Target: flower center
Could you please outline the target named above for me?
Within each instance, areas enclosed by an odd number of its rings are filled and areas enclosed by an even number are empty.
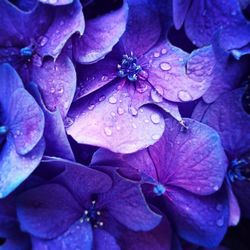
[[[154,186],[153,191],[157,196],[160,196],[164,194],[166,190],[166,188],[161,184],[156,184],[158,185]]]
[[[133,53],[131,51],[131,55],[123,55],[121,63],[117,65],[118,73],[117,73],[119,77],[124,78],[126,77],[129,81],[136,81],[137,79],[137,75],[141,70],[142,72],[142,67],[137,63],[137,59],[134,55],[133,57]]]
[[[103,222],[100,220],[101,212],[101,211],[96,208],[96,202],[97,201],[93,200],[90,207],[84,211],[84,216],[80,219],[80,223],[81,222],[85,221],[91,223],[92,226],[96,228],[98,227],[102,227],[103,226]]]
[[[28,47],[23,47],[25,48],[21,48],[20,51],[20,55],[24,57],[31,57],[33,53],[33,52],[32,48]]]
[[[235,159],[231,161],[231,165],[228,172],[228,175],[231,181],[233,182],[236,180],[245,180],[250,181],[250,156],[248,157],[239,159]]]

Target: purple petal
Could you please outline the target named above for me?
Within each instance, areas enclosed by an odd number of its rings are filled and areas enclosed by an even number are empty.
[[[51,10],[46,6],[41,5],[37,5],[34,9],[28,12],[24,12],[17,8],[8,1],[0,1],[1,22],[0,27],[0,31],[1,35],[0,40],[0,44],[5,47],[10,47],[12,46],[17,47],[24,46],[29,46],[32,40],[37,37],[41,36],[47,29],[52,19]]]
[[[66,231],[81,215],[83,211],[72,195],[67,189],[60,185],[54,184],[48,184],[35,188],[31,189],[21,194],[18,199],[17,209],[17,213],[21,226],[22,230],[28,232],[34,236],[41,238],[47,239],[51,239],[60,235]]]
[[[215,101],[218,97],[224,93],[228,92],[233,89],[237,87],[242,78],[247,71],[248,69],[248,64],[245,60],[237,61],[233,60],[229,58],[226,62],[227,63],[217,63],[214,70],[213,75],[213,79],[211,83],[211,85],[207,91],[203,96],[203,100],[207,103],[211,103]]]
[[[120,248],[115,239],[111,234],[106,231],[99,229],[95,229],[94,232],[94,244],[93,248],[99,250],[120,250]]]
[[[211,75],[215,64],[212,47],[206,47],[193,51],[190,55],[178,48],[173,46],[170,44],[165,42],[160,44],[147,53],[146,58],[142,59],[146,65],[145,69],[148,73],[148,81],[157,89],[162,89],[161,93],[163,97],[170,101],[179,102],[185,102],[197,99],[204,94],[210,85],[212,79]]]
[[[1,150],[0,157],[0,198],[7,196],[11,192],[29,176],[38,165],[43,155],[45,147],[44,141],[42,139],[34,148],[34,149],[27,154],[23,156],[17,154],[13,140],[11,137],[8,137],[5,144]]]
[[[42,109],[45,117],[45,121],[44,136],[46,143],[46,149],[45,154],[49,156],[52,156],[61,157],[65,159],[72,160],[74,161],[75,159],[72,149],[67,137],[64,125],[61,114],[59,110],[54,111],[56,112],[51,112],[46,108],[41,96],[41,95],[37,87],[38,86],[31,83],[30,82],[29,88],[30,86],[30,91],[34,97],[35,97]],[[65,120],[65,124],[70,122],[71,121]]]
[[[38,54],[44,57],[48,55],[56,58],[60,53],[67,41],[74,33],[78,32],[82,35],[85,27],[84,18],[82,11],[82,7],[80,2],[77,0],[72,4],[64,6],[58,7],[56,10],[55,16],[53,22],[50,26],[46,33],[43,34],[43,39],[40,39],[40,46],[37,50]]]
[[[58,158],[50,160],[43,163],[47,168],[63,167],[64,171],[53,180],[53,182],[58,183],[62,185],[67,187],[74,195],[80,203],[84,206],[85,202],[91,198],[94,193],[100,193],[105,192],[110,189],[112,185],[112,181],[110,177],[102,172],[86,167],[77,163],[72,162]]]
[[[230,183],[227,183],[227,188],[229,203],[230,214],[229,219],[229,225],[232,226],[236,226],[239,222],[241,214],[240,208],[236,197],[235,196],[232,190],[232,187]],[[244,191],[245,193],[245,190]]]
[[[76,69],[77,73],[77,85],[78,85],[76,94],[75,99],[79,99],[89,94],[102,87],[113,80],[117,77],[117,65],[119,64],[122,57],[122,53],[120,52],[119,48],[115,47],[105,58],[96,63],[89,65],[80,65],[78,64]]]
[[[23,84],[21,79],[13,67],[8,64],[2,64],[1,66],[0,64],[0,69],[1,81],[0,88],[1,104],[1,109],[6,112],[9,109],[10,99],[11,96],[17,88],[23,88]]]
[[[187,13],[191,3],[191,0],[187,0],[181,1],[177,0],[173,0],[173,18],[174,24],[176,29],[180,29],[183,24]]]
[[[58,249],[63,250],[74,250],[79,249],[90,250],[92,249],[92,245],[93,235],[91,225],[88,223],[81,223],[77,221],[73,224],[72,224],[66,232],[56,238],[51,240],[47,240],[34,237],[32,237],[32,249],[35,250],[54,250]]]
[[[121,44],[123,44],[124,49],[125,53],[129,53],[132,51],[134,55],[138,57],[142,55],[150,49],[158,40],[160,36],[161,30],[160,26],[159,13],[155,10],[154,5],[151,1],[147,0],[143,0],[133,1],[128,1],[129,5],[129,11],[128,20],[126,28],[126,32],[124,34],[121,39]]]
[[[198,196],[180,189],[173,187],[165,193],[166,200],[166,204],[168,212],[171,216],[172,221],[173,221],[180,236],[189,241],[193,243],[198,244],[205,247],[214,247],[218,245],[223,238],[226,232],[228,224],[228,220],[229,212],[227,196],[224,189],[210,196]]]
[[[19,234],[15,234],[13,237],[7,238],[3,245],[1,243],[0,249],[3,250],[26,250],[31,248],[30,239],[28,235],[23,233],[19,232]]]
[[[229,49],[241,48],[242,47],[249,43],[250,35],[250,25],[245,18],[241,12],[239,4],[237,0],[233,0],[224,2],[214,0],[207,4],[205,0],[193,2],[190,8],[185,21],[185,28],[187,35],[193,43],[198,46],[202,46],[210,44],[213,37],[216,31],[221,30],[220,39],[220,43],[223,48],[228,50]]]
[[[128,155],[124,155],[122,158],[127,161],[128,164],[153,178],[162,184],[169,186],[175,185],[173,186],[181,187],[195,194],[206,195],[213,193],[219,189],[223,182],[227,166],[227,159],[222,146],[218,134],[211,128],[203,124],[190,119],[183,120],[188,128],[185,132],[182,126],[172,118],[170,119],[166,119],[166,127],[163,137],[155,144],[150,146],[148,150],[144,150]]]
[[[9,118],[9,122],[8,120],[10,132],[12,134],[16,148],[17,153],[24,155],[31,151],[35,147],[42,137],[44,129],[44,115],[42,111],[39,106],[31,95],[23,88],[19,88],[12,94],[10,102],[9,113],[10,111]]]
[[[92,63],[97,61],[103,58],[107,53],[111,51],[113,47],[119,40],[122,34],[124,33],[126,25],[128,8],[126,1],[125,0],[123,6],[119,9],[102,16],[98,17],[94,19],[91,19],[86,22],[86,28],[84,34],[84,36],[74,40],[73,50],[75,59],[80,63]]]
[[[66,5],[71,3],[75,0],[38,0],[42,3],[58,6],[57,5],[61,6],[59,5]]]
[[[41,93],[46,106],[50,111],[54,111],[58,108],[63,118],[65,117],[67,113],[73,99],[76,87],[76,74],[75,69],[73,64],[69,58],[62,55],[56,59],[56,63],[52,60],[48,60],[44,63],[42,67],[33,66],[32,71],[32,79],[40,88]]]
[[[82,99],[75,103],[69,113],[69,117],[73,120],[73,124],[67,128],[67,133],[73,137],[78,143],[83,143],[107,148],[115,152],[130,153],[146,147],[156,142],[162,135],[164,128],[164,122],[161,114],[152,108],[146,106],[138,110],[131,106],[131,99],[136,91],[133,85],[127,82],[121,81],[120,84],[115,83],[102,89],[91,95]]]
[[[250,150],[250,115],[245,112],[242,106],[241,100],[244,90],[245,89],[237,89],[223,95],[212,104],[206,112],[202,121],[215,129],[220,134],[224,148],[233,158]]]
[[[119,222],[128,228],[135,231],[148,231],[156,227],[160,222],[161,216],[153,212],[147,205],[139,185],[138,183],[125,179],[117,174],[113,173],[113,187],[109,191],[98,196],[98,204],[99,206],[107,209],[109,214],[110,214]]]
[[[119,239],[124,249],[135,250],[141,249],[146,250],[171,250],[172,242],[172,233],[170,224],[165,216],[159,226],[152,230],[147,232],[135,232],[128,230],[124,230],[121,235],[121,239]]]
[[[235,195],[237,198],[241,211],[243,217],[250,218],[250,209],[249,205],[250,199],[250,185],[248,181],[237,181],[232,184],[233,191],[235,194]]]

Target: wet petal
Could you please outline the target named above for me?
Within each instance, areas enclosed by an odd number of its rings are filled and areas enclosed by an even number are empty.
[[[98,206],[107,209],[108,213],[112,215],[117,221],[133,231],[148,231],[154,228],[159,224],[161,220],[161,216],[153,212],[149,207],[146,202],[141,190],[139,182],[130,181],[113,172],[112,176],[113,182],[113,186],[109,191],[98,196]]]
[[[138,110],[131,105],[131,97],[133,100],[133,94],[136,90],[132,84],[122,81],[119,83],[114,83],[75,103],[69,113],[69,117],[73,120],[73,124],[67,128],[67,133],[73,137],[78,143],[82,143],[99,146],[110,149],[111,151],[125,153],[130,153],[146,147],[156,142],[162,135],[164,128],[164,122],[161,113],[152,108],[146,106]]]
[[[229,203],[229,209],[230,214],[229,219],[229,225],[232,226],[236,226],[239,222],[241,214],[240,208],[236,197],[234,193],[233,192],[232,187],[230,183],[227,183],[227,188]],[[244,191],[245,193],[245,190]]]
[[[240,6],[238,0],[224,1],[219,1],[213,0],[208,4],[205,0],[193,2],[191,6],[186,17],[185,24],[185,28],[187,35],[193,43],[198,46],[202,46],[210,44],[214,34],[220,29],[220,42],[221,46],[225,49],[231,49],[240,48],[244,46],[249,43],[250,35],[250,25],[245,18],[241,12]]]
[[[236,197],[240,207],[242,216],[248,218],[250,218],[250,210],[249,206],[250,198],[250,183],[247,181],[236,181],[236,182],[232,184],[233,191]]]
[[[122,57],[122,53],[120,51],[116,46],[105,58],[96,63],[89,65],[80,65],[78,64],[76,68],[77,74],[77,89],[75,99],[78,99],[87,95],[91,93],[105,85],[113,80],[117,77],[117,65],[119,64]]]
[[[12,94],[10,104],[10,111],[8,124],[11,135],[12,134],[16,148],[17,153],[24,155],[31,151],[35,147],[42,137],[44,129],[44,116],[42,111],[39,106],[31,95],[23,88],[19,88]]]
[[[142,55],[150,49],[158,40],[160,36],[161,31],[160,24],[159,15],[158,11],[154,7],[153,1],[145,0],[140,0],[136,1],[128,0],[129,7],[129,11],[128,20],[126,28],[126,32],[124,34],[121,39],[121,44],[122,42],[124,48],[124,52],[129,53],[132,51],[134,55],[138,57]]]
[[[172,231],[169,223],[166,217],[165,216],[159,226],[152,230],[147,232],[135,232],[128,230],[123,230],[120,241],[122,246],[126,249],[133,250],[143,249],[144,250],[171,250],[172,243],[171,241],[172,235]]]
[[[0,38],[0,42],[1,46],[8,47],[14,46],[19,48],[23,46],[24,47],[29,46],[33,38],[39,37],[47,30],[49,25],[52,20],[53,15],[48,7],[43,5],[38,4],[35,8],[28,12],[23,11],[17,8],[8,1],[1,1],[0,4],[1,21],[0,28],[1,37]]]
[[[91,225],[87,223],[81,223],[77,220],[75,223],[70,226],[68,230],[61,235],[56,238],[51,240],[47,240],[34,237],[32,237],[32,249],[35,250],[53,250],[57,249],[64,250],[74,250],[79,249],[90,250],[92,249],[92,245],[93,235]]]
[[[39,87],[44,101],[47,108],[51,111],[59,110],[63,119],[67,113],[73,99],[76,87],[76,74],[75,69],[73,64],[69,58],[63,55],[61,55],[55,62],[52,60],[48,60],[44,63],[42,67],[33,66],[32,71],[32,79]]]
[[[41,238],[47,239],[51,239],[60,235],[66,231],[81,215],[83,211],[72,195],[67,189],[60,185],[56,184],[46,184],[29,190],[23,193],[18,197],[17,212],[18,218],[20,222],[22,230],[28,232],[34,236]]]
[[[115,239],[111,234],[103,230],[99,229],[95,229],[94,232],[94,249],[99,250],[120,250],[120,248]]]
[[[198,244],[202,246],[211,248],[216,246],[220,243],[224,236],[226,232],[228,225],[229,210],[227,196],[225,190],[223,189],[219,192],[210,196],[198,196],[185,191],[183,189],[179,189],[172,187],[174,188],[169,189],[165,195],[166,201],[167,211],[171,214],[171,218],[180,236],[189,241],[193,243]]]
[[[0,66],[0,71],[1,81],[2,83],[0,85],[0,95],[1,99],[0,102],[1,108],[5,113],[9,108],[10,102],[10,98],[11,96],[17,88],[23,88],[23,84],[21,79],[13,67],[8,64],[3,64],[1,65]],[[5,114],[0,114],[3,115]]]
[[[170,101],[179,102],[185,102],[197,99],[203,95],[211,84],[212,77],[211,77],[215,63],[213,51],[211,46],[196,50],[189,54],[176,47],[175,47],[168,43],[161,43],[147,53],[146,57],[142,59],[142,66],[144,61],[146,65],[144,70],[148,72],[148,81],[157,89],[161,89],[162,95],[165,98]]]
[[[0,198],[7,196],[11,192],[27,178],[34,170],[38,165],[44,153],[45,145],[43,140],[38,143],[34,148],[34,149],[27,154],[22,156],[16,153],[16,149],[12,138],[8,137],[6,142],[1,151],[0,156]]]
[[[45,166],[49,169],[58,167],[63,169],[62,173],[56,177],[53,181],[55,183],[59,183],[64,186],[65,186],[73,193],[75,198],[84,206],[85,202],[90,199],[92,194],[100,193],[105,192],[110,189],[112,185],[112,181],[109,176],[99,171],[89,168],[77,163],[58,158],[51,159],[43,162],[43,167]]]
[[[75,0],[38,0],[42,3],[49,4],[57,6],[58,5],[66,5],[71,3]]]
[[[174,24],[176,28],[176,29],[180,29],[183,24],[187,13],[191,3],[191,0],[186,0],[182,1],[178,0],[173,0],[173,16]]]
[[[64,6],[58,7],[56,10],[55,16],[53,22],[49,28],[40,40],[40,44],[38,48],[37,47],[37,52],[42,56],[51,56],[55,58],[58,56],[69,38],[75,33],[78,32],[82,35],[85,27],[84,18],[82,11],[82,7],[80,2],[77,0],[72,4]]]
[[[108,53],[112,50],[113,46],[118,42],[122,34],[124,33],[126,25],[128,8],[125,0],[123,6],[117,10],[111,12],[93,19],[88,20],[86,23],[86,28],[83,37],[78,38],[74,39],[73,51],[75,59],[80,63],[92,63],[97,61],[101,59]]]
[[[205,114],[202,121],[212,127],[220,134],[222,141],[223,145],[226,150],[232,157],[236,157],[250,150],[250,115],[245,112],[242,106],[241,101],[242,96],[244,92],[244,89],[237,89],[223,95],[212,104],[211,104],[209,108]]]

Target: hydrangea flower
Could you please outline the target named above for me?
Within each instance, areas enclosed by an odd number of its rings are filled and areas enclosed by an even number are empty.
[[[4,197],[16,188],[21,182],[25,180],[38,165],[42,157],[45,147],[43,139],[42,139],[44,127],[44,116],[42,111],[32,96],[26,91],[20,78],[14,69],[8,64],[0,64],[0,71],[1,82],[0,89],[0,167],[0,198]]]
[[[185,0],[180,3],[178,0],[173,0],[173,18],[175,26],[178,30],[184,23],[185,30],[187,35],[193,43],[199,47],[210,44],[216,32],[220,32],[219,39],[219,45],[226,50],[231,51],[236,58],[240,58],[241,56],[250,52],[250,22],[246,19],[242,13],[239,1],[237,0],[221,1],[213,0],[208,3],[204,0],[198,1]]]
[[[204,114],[202,121],[217,130],[221,137],[223,145],[229,160],[228,175],[228,179],[231,183],[232,189],[238,200],[241,211],[245,216],[250,217],[249,200],[250,185],[249,181],[250,159],[250,115],[245,112],[242,106],[242,97],[244,92],[244,88],[237,89],[225,94],[220,98],[210,105]],[[239,212],[236,204],[235,217],[239,219]]]
[[[161,39],[161,29],[158,11],[152,3],[144,0],[134,2],[129,0],[129,14],[126,30],[119,42],[104,59],[92,65],[77,65],[78,79],[78,90],[76,94],[76,100],[69,112],[70,125],[67,129],[68,134],[72,136],[77,142],[104,147],[116,152],[130,153],[155,143],[161,136],[164,130],[163,115],[159,110],[145,104],[155,104],[175,117],[178,121],[182,121],[176,104],[171,102],[186,102],[194,100],[202,96],[210,85],[211,77],[214,64],[214,56],[211,46],[196,50],[189,54],[173,46],[166,39]]]
[[[108,175],[97,170],[91,169],[76,163],[60,159],[53,158],[47,159],[43,163],[42,168],[57,168],[61,169],[61,173],[47,183],[31,189],[22,193],[18,198],[17,213],[22,229],[31,235],[32,241],[33,249],[40,249],[45,247],[48,249],[92,249],[93,245],[96,249],[104,249],[108,246],[109,249],[119,249],[119,243],[115,241],[119,234],[119,225],[123,226],[133,231],[148,231],[154,228],[159,224],[161,217],[150,210],[146,203],[142,194],[138,183],[124,179],[112,170]]]
[[[155,144],[146,149],[137,152],[132,154],[119,155],[103,149],[101,149],[94,154],[92,164],[114,164],[123,166],[124,162],[153,178],[153,185],[149,191],[147,191],[147,195],[160,196],[164,201],[166,206],[165,211],[174,224],[179,235],[185,239],[194,243],[207,247],[212,247],[217,246],[222,239],[226,231],[228,223],[228,199],[224,188],[218,191],[222,185],[227,167],[227,160],[218,134],[211,128],[203,124],[191,119],[184,119],[189,129],[185,129],[172,118],[166,119],[166,128],[163,137]]]

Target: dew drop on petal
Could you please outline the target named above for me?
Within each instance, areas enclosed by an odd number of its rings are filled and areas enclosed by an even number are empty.
[[[182,101],[186,102],[187,101],[191,101],[193,99],[191,95],[186,91],[179,91],[178,94],[178,98]]]
[[[221,218],[216,221],[217,226],[222,227],[224,224],[224,218]]]
[[[134,116],[136,116],[138,113],[137,109],[133,107],[130,107],[129,109],[130,113]]]
[[[154,124],[156,124],[160,123],[160,116],[156,113],[155,113],[150,116],[151,120]]]
[[[105,100],[107,98],[105,97],[107,96],[103,95],[99,97],[98,101],[101,102]]]
[[[167,49],[165,48],[164,47],[161,51],[162,54],[166,54],[167,53]]]
[[[118,101],[117,100],[114,96],[110,96],[109,99],[109,103],[114,104]]]
[[[151,92],[151,97],[154,102],[159,103],[163,101],[163,97],[154,89],[152,89]]]
[[[117,113],[120,115],[124,114],[124,109],[120,107],[117,108]]]
[[[93,104],[89,105],[88,108],[89,110],[93,110],[95,107],[95,105]]]
[[[171,65],[169,63],[165,62],[164,62],[160,64],[160,68],[164,71],[169,71],[171,69]]]
[[[107,127],[106,128],[105,126],[104,131],[107,136],[111,136],[112,135],[112,131],[111,128]]]
[[[157,58],[161,55],[160,54],[159,52],[154,52],[154,57]]]
[[[154,134],[153,136],[152,134],[152,139],[155,140],[161,139],[159,138],[162,137],[158,134]]]
[[[41,36],[38,38],[38,42],[41,47],[45,46],[48,41],[48,38],[45,36]]]

